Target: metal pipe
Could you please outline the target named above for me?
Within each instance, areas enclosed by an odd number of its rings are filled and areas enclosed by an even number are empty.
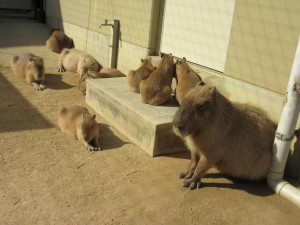
[[[287,89],[286,102],[283,108],[280,120],[278,124],[273,147],[273,159],[271,168],[267,176],[267,181],[270,187],[277,193],[288,199],[300,207],[300,190],[294,187],[287,182],[282,179],[284,174],[284,170],[289,152],[291,142],[293,138],[296,125],[300,110],[300,36],[297,48],[291,73]]]
[[[115,19],[110,22],[109,24],[107,19],[105,19],[105,23],[100,25],[99,28],[99,29],[103,26],[111,26],[111,34],[110,43],[109,48],[110,46],[109,55],[109,67],[112,68],[117,68],[118,54],[119,43],[120,27],[120,21]]]

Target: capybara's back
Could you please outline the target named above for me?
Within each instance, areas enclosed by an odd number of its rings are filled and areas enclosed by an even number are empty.
[[[134,70],[130,70],[128,74],[128,82],[129,88],[131,91],[139,93],[140,91],[140,90],[139,86],[141,81],[147,79],[150,75],[155,69],[151,62],[152,60],[151,58],[147,58],[145,59],[141,59],[142,64],[136,71]]]
[[[272,153],[272,149],[276,126],[262,110],[256,107],[246,104],[242,104],[232,103],[215,89],[217,88],[201,84],[192,89],[183,101],[178,111],[174,116],[173,123],[176,133],[180,135],[184,139],[194,155],[200,157],[199,165],[183,174],[189,178],[184,181],[184,185],[188,186],[198,181],[211,166],[214,166],[223,173],[233,177],[251,180],[259,180],[265,177],[271,165]],[[192,177],[190,179],[190,173],[194,173]]]
[[[42,58],[31,53],[24,53],[22,54],[13,56],[11,60],[11,68],[15,77],[21,80],[30,84],[37,90],[41,90],[45,88],[46,87],[42,84],[45,80],[45,70],[44,63]]]
[[[90,149],[93,150],[100,150],[100,147],[98,146],[99,130],[97,122],[95,120],[95,115],[91,115],[88,110],[88,109],[82,106],[78,105],[74,105],[70,106],[59,108],[58,117],[58,127],[65,133],[75,139],[77,139]]]
[[[175,93],[176,99],[180,105],[183,100],[187,94],[192,88],[196,86],[198,82],[202,81],[201,77],[193,71],[186,61],[185,57],[182,59],[178,59],[176,62],[176,76],[177,84]]]
[[[50,35],[47,41],[46,42],[46,47],[53,51],[53,52],[60,53],[64,48],[68,48],[68,49],[76,47],[74,45],[73,39],[69,37],[62,31],[58,29],[53,29],[52,31],[51,29]]]
[[[86,80],[89,79],[108,78],[122,77],[126,77],[127,76],[120,71],[120,70],[113,68],[104,68],[99,71],[101,72],[97,72],[89,70],[79,79],[77,87],[85,96],[86,93]]]
[[[87,53],[87,52],[76,49],[65,49],[61,52],[59,60],[59,72],[69,71],[79,73],[80,77],[86,73],[89,70],[98,72],[102,67],[97,61],[94,57]]]
[[[174,65],[173,58],[172,54],[161,54],[162,57],[156,70],[152,72],[148,78],[140,82],[140,89],[141,99],[143,103],[154,105],[161,105],[165,103],[170,98],[172,91],[172,80],[174,76],[175,70]]]

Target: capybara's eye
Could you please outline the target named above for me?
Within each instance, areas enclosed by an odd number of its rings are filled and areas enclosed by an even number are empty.
[[[200,111],[204,109],[206,107],[207,103],[208,102],[204,102],[204,103],[198,106],[197,110]]]

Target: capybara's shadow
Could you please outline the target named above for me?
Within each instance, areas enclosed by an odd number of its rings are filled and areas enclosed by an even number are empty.
[[[75,86],[65,83],[62,79],[62,75],[60,74],[51,74],[47,73],[46,75],[46,79],[45,84],[47,88],[55,90],[60,90],[73,88]]]
[[[205,174],[201,181],[201,188],[207,188],[205,187],[212,188],[210,187],[220,188],[224,188],[240,190],[245,191],[250,194],[260,196],[266,196],[273,195],[274,191],[269,187],[268,186],[266,180],[256,181],[251,181],[240,179],[235,178],[227,176],[221,173],[209,173]],[[233,183],[216,182],[210,180],[214,179],[225,179],[224,178],[229,180]]]
[[[109,150],[122,147],[125,144],[129,142],[125,142],[115,135],[111,130],[108,125],[102,123],[98,123],[98,125],[100,130],[99,144],[101,148],[105,151],[105,150]]]

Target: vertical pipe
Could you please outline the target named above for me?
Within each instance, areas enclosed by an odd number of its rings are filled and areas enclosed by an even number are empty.
[[[267,176],[267,182],[277,193],[290,200],[299,206],[300,206],[300,190],[294,187],[287,182],[282,180],[287,159],[289,152],[291,142],[293,138],[296,125],[300,110],[300,36],[297,48],[290,77],[287,89],[286,102],[283,108],[280,120],[278,124],[273,147],[273,156],[272,165],[270,170]]]
[[[112,20],[112,32],[110,41],[109,62],[109,66],[112,68],[117,68],[118,53],[119,43],[120,26],[120,22],[121,21],[113,19],[115,20]]]

